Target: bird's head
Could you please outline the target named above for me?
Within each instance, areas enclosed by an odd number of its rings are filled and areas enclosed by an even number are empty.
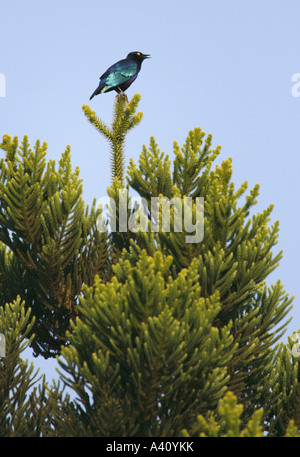
[[[148,54],[142,54],[144,53],[137,51],[139,52],[130,52],[127,57],[127,58],[131,58],[136,61],[140,61],[140,62],[144,60],[145,59],[150,58],[150,55]]]

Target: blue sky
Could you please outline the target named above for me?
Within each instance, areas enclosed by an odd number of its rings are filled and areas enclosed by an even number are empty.
[[[58,161],[67,144],[71,146],[73,168],[79,166],[84,188],[84,197],[86,204],[105,195],[110,181],[110,162],[108,144],[87,121],[81,109],[83,104],[89,104],[104,121],[110,122],[115,93],[97,96],[90,102],[89,97],[98,84],[99,76],[113,63],[135,50],[151,54],[152,58],[144,62],[138,78],[127,92],[128,97],[140,92],[142,98],[138,109],[144,112],[144,120],[127,138],[127,165],[131,156],[137,163],[143,144],[148,145],[150,136],[154,136],[161,149],[172,156],[172,146],[174,139],[182,144],[190,130],[197,126],[213,136],[213,146],[222,145],[220,161],[232,156],[233,164],[233,180],[236,186],[247,180],[250,188],[259,183],[261,193],[255,211],[261,211],[274,202],[272,221],[280,220],[279,249],[283,249],[284,256],[279,267],[269,278],[270,285],[280,278],[289,294],[296,296],[288,333],[300,329],[299,232],[299,198],[300,98],[292,95],[293,75],[300,72],[300,0],[205,0],[155,0],[144,2],[134,0],[105,2],[93,0],[25,0],[13,0],[1,4],[0,51],[0,84],[5,80],[5,97],[0,97],[0,138],[5,133],[22,138],[27,134],[32,145],[38,138],[48,143],[48,157]],[[48,374],[56,362],[36,362]]]

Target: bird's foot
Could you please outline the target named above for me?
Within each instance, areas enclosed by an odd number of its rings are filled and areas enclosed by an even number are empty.
[[[117,96],[118,97],[123,97],[126,101],[128,104],[128,98],[126,94],[118,87],[119,92]]]

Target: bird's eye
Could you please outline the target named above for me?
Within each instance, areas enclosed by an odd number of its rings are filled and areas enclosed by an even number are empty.
[[[137,55],[140,56],[140,52],[137,52]]]

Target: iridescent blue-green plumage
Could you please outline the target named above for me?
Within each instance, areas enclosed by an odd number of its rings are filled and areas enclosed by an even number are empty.
[[[96,95],[114,90],[118,93],[123,93],[136,79],[141,67],[143,60],[150,57],[148,54],[144,54],[140,52],[132,52],[127,55],[126,59],[121,60],[116,63],[107,69],[105,73],[100,77],[100,82],[98,87],[93,93],[90,98],[90,100]]]

